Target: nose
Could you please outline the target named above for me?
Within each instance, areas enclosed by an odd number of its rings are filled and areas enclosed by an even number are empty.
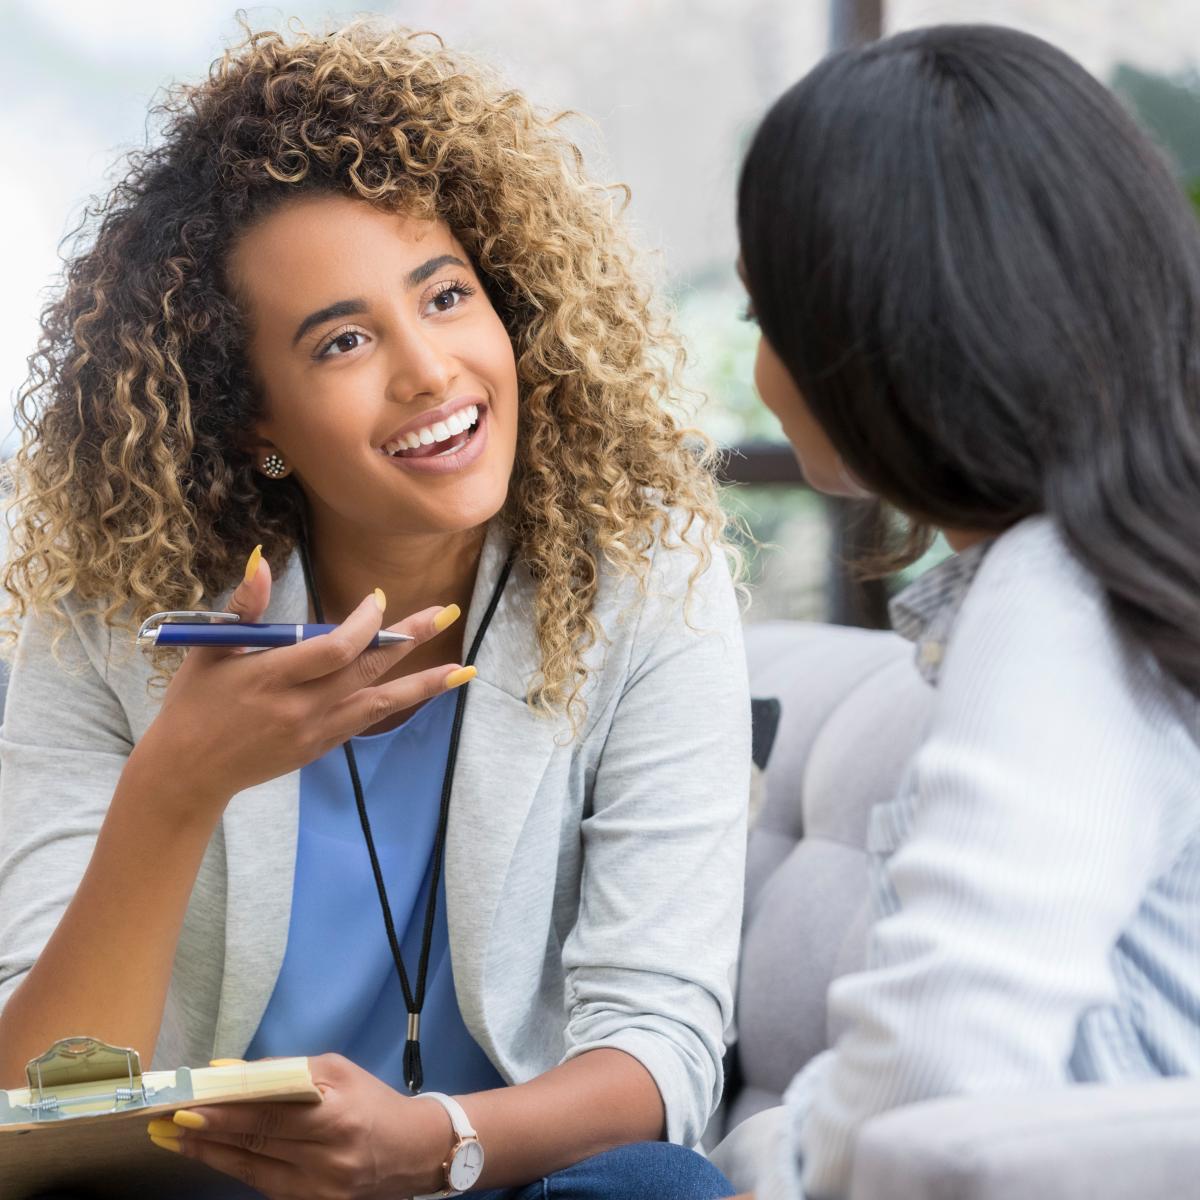
[[[430,332],[417,324],[403,330],[395,342],[394,361],[391,366],[388,385],[388,398],[400,403],[426,398],[438,399],[448,392],[457,374],[457,362]]]

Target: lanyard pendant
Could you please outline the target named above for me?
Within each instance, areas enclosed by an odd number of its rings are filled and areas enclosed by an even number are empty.
[[[403,1064],[406,1081],[411,1092],[415,1095],[420,1093],[423,1083],[423,1073],[419,1040],[420,1030],[420,1013],[411,1011],[408,1014],[407,1040],[404,1048]]]

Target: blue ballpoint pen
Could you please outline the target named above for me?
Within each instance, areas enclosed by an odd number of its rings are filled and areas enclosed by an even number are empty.
[[[273,648],[291,645],[328,633],[338,627],[330,624],[259,624],[242,622],[237,614],[224,612],[174,611],[154,614],[143,623],[137,635],[138,644],[148,646]],[[369,647],[391,646],[415,640],[411,636],[384,630],[371,639]]]

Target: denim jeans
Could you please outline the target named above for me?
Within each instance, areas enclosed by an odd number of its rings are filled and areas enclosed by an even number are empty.
[[[706,1159],[690,1149],[664,1142],[648,1142],[627,1145],[596,1155],[535,1182],[521,1187],[468,1193],[470,1200],[713,1200],[734,1195],[734,1189],[720,1172]],[[36,1200],[84,1200],[85,1193],[73,1190],[39,1194]],[[229,1190],[239,1196],[249,1194],[242,1186],[231,1181]]]
[[[594,1156],[528,1185],[512,1188],[469,1193],[473,1200],[713,1200],[734,1195],[734,1189],[725,1178],[707,1159],[687,1148],[664,1142],[647,1142],[626,1145]]]

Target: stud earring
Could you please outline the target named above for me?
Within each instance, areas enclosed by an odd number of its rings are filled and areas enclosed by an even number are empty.
[[[266,456],[261,465],[262,473],[272,479],[280,479],[288,473],[287,465],[281,456],[275,451]]]

